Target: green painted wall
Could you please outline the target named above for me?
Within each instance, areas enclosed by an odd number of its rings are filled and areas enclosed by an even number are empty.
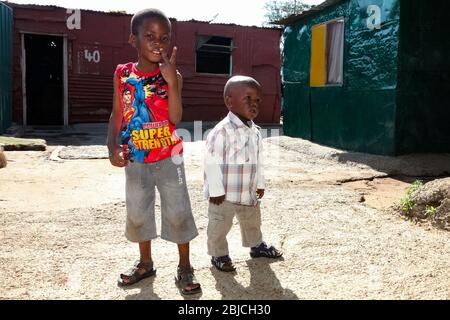
[[[12,17],[12,10],[4,4],[0,2],[0,135],[10,126],[11,122],[12,98],[12,26],[13,22]]]
[[[284,82],[284,99],[283,106],[284,104],[283,117],[283,126],[284,134],[294,137],[300,137],[305,139],[312,140],[311,131],[312,133],[311,122],[310,95],[308,90],[303,84],[292,82]]]
[[[398,153],[423,152],[450,152],[450,27],[449,23],[450,11],[450,2],[446,0],[425,1],[421,0],[402,0],[401,24],[400,39],[399,86],[397,100],[397,135]]]
[[[284,29],[284,53],[283,76],[285,86],[284,111],[284,130],[287,135],[309,139],[315,142],[349,150],[380,154],[395,154],[395,131],[396,101],[400,7],[400,0],[349,0],[325,10],[319,14],[301,21]],[[343,16],[345,18],[344,85],[337,87],[309,88],[311,33],[311,26]],[[378,5],[382,10],[382,28],[371,30],[367,27],[367,5]]]

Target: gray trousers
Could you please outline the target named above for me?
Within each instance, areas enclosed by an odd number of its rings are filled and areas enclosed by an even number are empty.
[[[242,245],[245,247],[253,247],[259,245],[262,241],[260,204],[254,207],[235,204],[226,201],[219,206],[209,203],[208,213],[209,219],[207,231],[207,238],[208,254],[215,257],[221,257],[229,254],[228,243],[226,237],[232,227],[234,216],[236,216],[239,222],[242,240]]]

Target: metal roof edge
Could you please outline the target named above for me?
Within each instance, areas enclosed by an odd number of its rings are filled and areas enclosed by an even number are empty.
[[[198,20],[194,19],[190,19],[192,20],[178,20],[178,22],[184,22],[199,23],[211,25],[233,26],[249,28],[263,29],[276,30],[282,30],[282,28],[274,26],[273,27],[269,27],[250,25],[241,25],[233,23],[214,23],[207,21]]]
[[[8,9],[12,10],[12,8],[7,1],[0,0],[0,3],[7,7]]]
[[[2,1],[2,3],[4,3],[14,8],[14,7],[26,9],[44,10],[47,9],[55,10],[60,9],[64,10],[71,9],[79,9],[82,11],[95,13],[111,15],[126,16],[131,16],[133,15],[125,12],[113,11],[103,11],[87,9],[75,8],[68,8],[55,5],[50,5],[28,4],[18,4],[13,2],[7,1]]]
[[[278,30],[282,30],[282,28],[274,26],[272,27],[241,25],[233,23],[212,23],[208,21],[194,20],[196,19],[186,20],[179,20],[175,18],[169,17],[170,21],[199,23],[211,25],[216,25],[233,26],[240,27],[261,29]],[[32,9],[41,10],[50,9],[55,10],[60,9],[64,10],[71,9],[78,9],[76,8],[67,8],[54,5],[49,5],[27,4],[18,4],[13,2],[5,1],[0,1],[10,7],[15,8],[13,7],[28,9]],[[86,9],[80,9],[81,11],[88,12],[103,14],[117,16],[133,16],[133,14],[114,11],[101,11]]]

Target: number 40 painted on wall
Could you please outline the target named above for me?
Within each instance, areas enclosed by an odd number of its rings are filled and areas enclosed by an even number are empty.
[[[91,51],[90,51],[86,49],[84,51],[84,57],[87,61],[97,63],[99,63],[101,59],[99,50]]]

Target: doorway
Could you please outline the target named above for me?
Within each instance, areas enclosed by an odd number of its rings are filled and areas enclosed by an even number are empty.
[[[64,107],[64,78],[63,67],[64,63],[63,59],[64,45],[63,37],[57,36],[33,34],[24,34],[25,59],[26,113],[27,125],[64,125],[64,119],[63,115]]]

